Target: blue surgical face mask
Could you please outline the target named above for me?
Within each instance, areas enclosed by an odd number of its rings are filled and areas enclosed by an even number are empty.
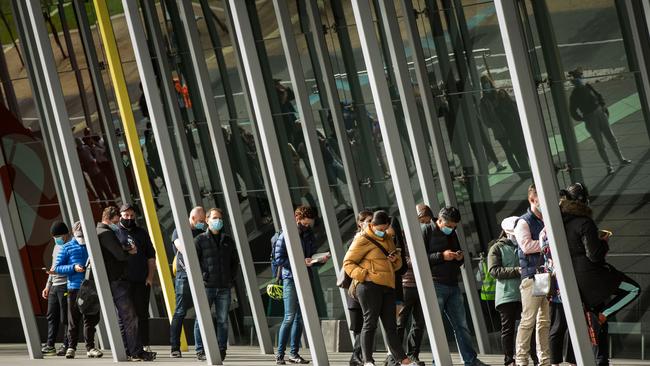
[[[206,223],[202,222],[199,222],[195,224],[195,228],[196,230],[205,231],[206,227]]]
[[[572,81],[575,86],[580,86],[584,85],[584,79],[582,78],[574,78]]]
[[[224,224],[222,219],[214,219],[210,224],[210,230],[219,231],[222,229]]]
[[[446,235],[451,235],[454,231],[454,229],[449,227],[443,226],[442,228],[441,226],[441,231]]]
[[[374,233],[377,237],[382,238],[384,237],[386,233],[385,231],[375,230],[374,229]]]
[[[55,244],[58,245],[64,245],[65,243],[65,241],[63,237],[55,237],[54,240]]]
[[[119,229],[118,225],[114,223],[111,223],[109,226],[112,231],[117,232]]]

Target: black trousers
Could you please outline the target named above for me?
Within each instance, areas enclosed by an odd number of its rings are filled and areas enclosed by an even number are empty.
[[[63,323],[63,344],[67,349],[68,343],[67,331],[68,315],[68,310],[66,294],[67,290],[67,284],[57,286],[52,286],[49,291],[47,313],[48,328],[47,345],[52,347],[55,345],[55,341],[59,331],[59,326]]]
[[[149,338],[149,304],[151,288],[144,282],[129,282],[129,296],[134,306],[138,321],[138,333],[140,340],[140,344],[146,346],[150,345]]]
[[[363,364],[363,359],[361,347],[361,332],[363,325],[363,311],[359,308],[349,308],[350,318],[350,331],[352,331],[354,336],[353,352],[351,357],[350,362],[351,363]]]
[[[400,361],[406,358],[401,341],[397,338],[396,321],[396,315],[395,317],[396,306],[395,302],[396,298],[395,290],[391,288],[367,281],[358,285],[357,290],[357,296],[362,308],[364,321],[361,333],[361,346],[364,362],[375,362],[372,356],[374,348],[374,340],[379,319],[381,319],[389,343],[388,346],[395,359]]]
[[[422,308],[421,306],[417,288],[405,287],[403,289],[403,307],[400,311],[397,326],[398,339],[403,343],[406,327],[408,326],[411,315],[413,316],[411,327],[408,333],[407,340],[407,348],[406,353],[409,357],[418,358],[425,328],[426,327]]]
[[[121,335],[127,351],[127,355],[138,355],[142,349],[142,344],[140,341],[138,326],[138,318],[136,314],[135,307],[130,297],[130,283],[127,281],[114,281],[110,283],[113,300],[117,310],[120,326]]]
[[[518,328],[517,321],[521,319],[522,306],[521,302],[510,302],[501,304],[495,309],[500,313],[501,323],[501,336],[502,350],[504,354],[504,365],[508,365],[515,362],[516,334],[517,328]],[[536,366],[538,363],[536,348],[536,343],[535,332],[532,333],[531,342],[530,354]]]
[[[565,362],[575,364],[576,362],[571,342],[569,337],[567,321],[566,318],[562,303],[550,302],[550,311],[551,323],[549,337],[549,342],[552,364],[558,364]],[[565,336],[568,341],[568,345],[566,357],[564,357],[564,348]]]
[[[96,347],[94,341],[95,337],[96,327],[100,319],[100,313],[89,315],[83,315],[80,311],[76,303],[76,301],[79,290],[68,290],[68,340],[69,344],[68,347],[76,350],[79,336],[79,332],[83,322],[83,330],[86,349],[89,350]]]

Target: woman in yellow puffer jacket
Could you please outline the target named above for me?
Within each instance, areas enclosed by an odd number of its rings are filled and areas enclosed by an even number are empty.
[[[347,252],[343,264],[343,268],[350,277],[359,284],[356,287],[356,296],[361,306],[363,313],[363,327],[361,333],[361,347],[365,365],[374,365],[372,354],[374,347],[374,341],[378,320],[380,318],[387,334],[388,346],[393,356],[404,365],[411,365],[411,362],[404,352],[403,347],[397,336],[396,327],[395,304],[396,297],[395,290],[395,271],[402,267],[401,255],[396,249],[392,236],[386,233],[390,226],[390,219],[386,211],[378,211],[373,214],[373,219],[364,232],[357,235]]]

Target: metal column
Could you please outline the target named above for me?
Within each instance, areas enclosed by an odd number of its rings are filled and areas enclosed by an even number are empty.
[[[256,82],[263,79],[262,72],[258,58],[250,21],[245,2],[238,0],[229,0],[229,4],[232,14],[234,27],[231,31],[236,33],[241,53],[254,107],[265,155],[268,165],[274,194],[280,213],[280,219],[284,233],[291,265],[307,336],[314,365],[324,366],[329,364],[328,357],[315,304],[312,288],[307,271],[299,235],[294,216],[291,198],[283,164],[268,97],[265,88],[256,87]]]
[[[55,126],[52,128],[59,133],[57,141],[61,141],[63,156],[66,166],[70,168],[66,172],[71,183],[72,192],[86,240],[101,308],[102,315],[105,321],[114,361],[126,361],[126,355],[119,327],[117,315],[113,301],[107,274],[91,208],[84,181],[77,179],[78,172],[82,172],[78,156],[74,147],[75,143],[69,121],[69,116],[66,109],[62,88],[57,71],[50,40],[41,11],[41,5],[39,0],[25,0],[25,6],[31,20],[30,24],[36,43],[38,55],[38,63],[36,67],[42,70],[47,93],[44,95],[51,103]]]
[[[412,147],[416,169],[424,203],[432,207],[439,207],[437,192],[431,163],[417,106],[413,86],[410,79],[404,44],[402,40],[396,10],[393,2],[378,1],[382,16],[382,21],[386,30],[387,44],[401,102],[410,143]]]
[[[317,0],[307,0],[305,6],[309,19],[311,36],[313,40],[315,48],[316,58],[315,62],[320,66],[324,90],[319,90],[319,97],[323,100],[323,92],[332,118],[346,178],[350,197],[350,201],[355,215],[360,212],[363,203],[361,193],[359,187],[359,180],[357,175],[346,129],[344,124],[341,107],[331,62],[327,53],[327,46],[324,37],[322,23],[318,6]]]
[[[542,206],[542,211],[557,272],[557,281],[562,294],[563,304],[569,327],[570,336],[578,365],[594,365],[595,361],[590,341],[575,275],[572,264],[562,218],[558,205],[558,192],[556,178],[545,127],[537,92],[537,88],[532,77],[532,70],[527,60],[527,49],[522,26],[515,0],[496,0],[495,4],[499,26],[517,103],[530,160],[534,179]]]
[[[404,227],[408,248],[410,253],[417,284],[418,291],[425,316],[428,334],[432,347],[436,365],[443,366],[453,365],[451,358],[429,264],[415,208],[415,203],[399,134],[386,79],[384,75],[384,68],[373,21],[369,15],[372,11],[368,0],[354,0],[352,4],[369,81],[376,107],[381,130],[398,206]]]
[[[196,309],[196,320],[199,324],[208,365],[221,365],[222,361],[220,355],[215,328],[202,277],[200,273],[200,263],[190,228],[186,221],[188,211],[183,193],[180,176],[176,165],[172,141],[165,116],[161,96],[154,70],[137,2],[130,0],[122,0],[125,16],[143,89],[146,96],[150,110],[150,118],[158,150],[160,154],[164,177],[168,190],[170,205],[177,231],[182,242],[187,244],[184,252],[187,263],[186,268],[193,301]]]
[[[11,187],[4,188],[0,182],[0,224],[0,235],[13,287],[28,350],[30,359],[42,359],[42,357],[40,337],[33,308],[29,294],[29,291],[26,280],[21,257],[18,247],[13,225],[11,219],[6,198],[11,198],[6,193]]]
[[[219,172],[230,222],[240,259],[240,263],[255,325],[261,352],[265,354],[273,354],[273,348],[270,333],[257,281],[256,274],[245,226],[235,188],[233,172],[227,152],[225,148],[224,138],[220,123],[203,49],[200,41],[191,0],[177,0],[180,17],[189,47],[192,64],[197,80],[198,93],[204,107],[211,140],[214,150]]]
[[[316,132],[316,127],[309,100],[307,86],[302,67],[300,55],[294,33],[288,6],[285,0],[273,0],[274,6],[281,39],[289,73],[293,87],[299,112],[302,118],[301,125],[306,147],[309,157],[324,224],[337,278],[342,269],[342,264],[345,253],[342,243],[342,239],[329,185],[322,153]],[[349,324],[349,314],[345,289],[339,289],[346,318]]]
[[[104,127],[104,131],[107,145],[117,178],[117,182],[122,202],[127,202],[131,200],[131,194],[126,177],[126,173],[123,164],[113,121],[113,117],[109,105],[107,94],[98,59],[85,5],[85,0],[73,0],[73,4],[79,31],[79,35],[82,42],[92,83],[94,90],[94,95],[97,101],[98,113]]]

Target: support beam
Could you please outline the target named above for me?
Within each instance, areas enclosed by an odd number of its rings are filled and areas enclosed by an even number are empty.
[[[428,335],[432,346],[435,363],[440,366],[451,366],[452,362],[450,354],[430,268],[415,208],[415,203],[394,111],[392,104],[386,79],[384,75],[384,67],[374,23],[369,14],[373,14],[368,0],[353,0],[352,5],[370,85],[377,112],[398,206],[402,220],[415,276],[419,295],[426,321]]]
[[[225,141],[221,127],[206,62],[197,27],[193,8],[191,0],[177,0],[180,18],[183,24],[183,29],[189,47],[193,70],[196,74],[198,93],[203,105],[209,131],[209,136],[213,147],[225,200],[232,232],[236,243],[242,271],[260,348],[261,353],[268,354],[273,354],[273,346],[261,296],[259,290],[254,264],[237,194],[235,188],[233,172],[225,145]]]
[[[126,361],[126,355],[119,327],[117,315],[113,301],[107,274],[91,208],[84,181],[78,179],[77,172],[81,172],[81,166],[76,151],[74,139],[69,121],[69,116],[65,107],[65,101],[55,62],[50,39],[41,10],[41,4],[39,0],[25,0],[25,7],[31,20],[29,27],[35,39],[37,48],[38,62],[35,67],[40,69],[45,77],[45,81],[47,94],[43,95],[50,101],[54,119],[52,129],[57,132],[57,139],[62,147],[63,156],[66,166],[70,168],[62,173],[67,175],[71,183],[73,198],[81,222],[89,253],[95,283],[98,294],[102,315],[105,320],[114,361]]]
[[[238,0],[229,0],[228,4],[232,13],[234,27],[231,31],[236,33],[241,54],[244,61],[244,67],[261,137],[264,152],[268,165],[274,195],[278,206],[281,225],[285,236],[289,258],[294,275],[294,279],[312,358],[315,365],[323,366],[329,363],[310,281],[305,262],[299,235],[294,216],[291,197],[279,146],[266,88],[257,87],[258,82],[264,80],[256,49],[256,42],[253,36],[250,20],[245,2]]]
[[[191,231],[187,221],[188,208],[185,203],[180,176],[176,165],[172,141],[165,116],[161,96],[153,66],[148,44],[146,40],[143,22],[136,2],[131,0],[123,0],[125,16],[143,89],[150,109],[150,118],[157,147],[160,156],[165,180],[169,193],[169,199],[175,225],[181,241],[186,244],[184,252],[186,263],[186,268],[193,301],[196,311],[196,320],[199,324],[208,365],[222,365],[216,333],[211,311],[201,273],[199,260]]]
[[[335,208],[327,177],[325,165],[316,130],[316,126],[309,99],[309,94],[303,71],[299,52],[288,6],[285,0],[273,0],[275,12],[285,57],[295,96],[296,102],[301,119],[301,126],[316,188],[324,224],[337,278],[342,269],[342,264],[345,253],[342,243],[343,239],[340,232]],[[350,317],[347,302],[346,290],[339,288],[341,298],[346,318],[350,325]],[[352,342],[354,343],[354,337],[350,334]]]
[[[526,61],[528,56],[521,22],[515,0],[495,0],[495,7],[509,69],[528,152],[530,158],[533,176],[542,207],[542,211],[556,268],[557,280],[562,296],[562,304],[566,315],[571,340],[578,365],[594,365],[595,361],[588,335],[587,327],[572,263],[561,213],[557,204],[559,197],[555,173],[543,117],[530,64]]]

